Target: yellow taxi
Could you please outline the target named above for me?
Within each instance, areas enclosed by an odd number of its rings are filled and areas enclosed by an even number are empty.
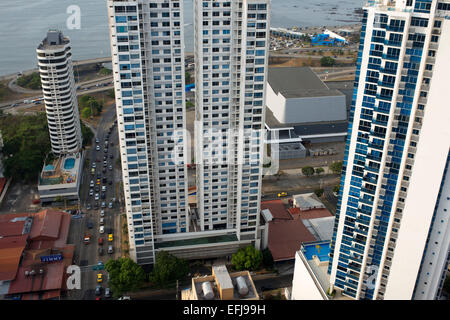
[[[113,241],[113,234],[109,234],[108,237],[108,241],[111,241],[109,242]]]
[[[287,192],[280,192],[282,193],[278,193],[278,197],[283,197],[287,196]]]
[[[102,282],[102,275],[103,274],[99,273],[97,275],[97,282],[100,283]]]

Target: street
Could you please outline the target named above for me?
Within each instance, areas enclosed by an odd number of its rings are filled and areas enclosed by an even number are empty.
[[[115,106],[113,105],[105,111],[96,129],[96,133],[91,146],[85,152],[85,161],[80,190],[80,201],[83,214],[81,219],[72,219],[68,242],[76,244],[76,253],[73,262],[81,267],[81,290],[73,290],[68,292],[69,299],[79,299],[88,300],[95,299],[95,289],[98,284],[103,288],[102,297],[107,284],[107,271],[95,271],[92,267],[100,262],[105,264],[108,259],[120,257],[120,219],[121,209],[118,199],[119,192],[120,171],[116,167],[116,161],[119,157],[117,125],[113,125],[115,120]],[[102,209],[104,213],[103,222],[104,233],[100,233],[100,222]],[[83,238],[86,232],[90,235],[90,244],[83,244]],[[107,152],[105,152],[105,140],[111,127],[107,147]],[[113,246],[114,253],[109,255],[108,250],[109,245]],[[102,283],[97,282],[98,273],[102,274]],[[95,174],[90,173],[95,162]],[[98,244],[99,238],[103,238],[103,245]],[[108,240],[108,234],[112,234],[113,240]],[[100,151],[96,150],[96,145],[100,146]],[[111,201],[113,208],[107,207]],[[99,254],[99,248],[103,249],[103,253]],[[104,196],[100,195],[105,187]],[[101,206],[104,201],[105,209]],[[104,166],[104,157],[107,165]],[[95,200],[98,194],[99,199]],[[93,183],[94,187],[89,186]]]

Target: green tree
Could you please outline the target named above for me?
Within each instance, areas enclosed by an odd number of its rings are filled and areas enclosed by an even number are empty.
[[[320,63],[322,67],[330,67],[336,64],[334,63],[336,62],[333,58],[325,56],[321,58]]]
[[[80,123],[81,127],[82,139],[82,146],[84,147],[88,145],[91,145],[94,134],[90,128],[88,127],[81,121]]]
[[[107,94],[109,97],[114,99],[115,97],[115,93],[114,89],[110,89],[109,91],[108,89],[108,94]]]
[[[187,274],[189,270],[188,263],[184,260],[176,257],[165,251],[159,251],[156,255],[156,260],[153,271],[150,275],[150,280],[154,283],[162,287],[164,287],[177,280],[183,279]]]
[[[89,119],[91,116],[92,115],[91,110],[89,107],[86,107],[82,109],[81,113],[81,117],[84,119]]]
[[[91,115],[94,116],[99,115],[102,110],[103,106],[101,102],[97,101],[94,97],[88,95],[84,95],[79,98],[79,107],[82,111],[82,113],[84,109],[89,108],[91,111]]]
[[[333,192],[334,192],[338,193],[339,191],[339,187],[340,189],[339,185],[335,185],[333,188]]]
[[[40,74],[37,72],[33,72],[32,74],[20,76],[17,80],[17,85],[18,85],[24,88],[27,88],[35,90],[41,89],[41,83]]]
[[[5,115],[0,118],[0,128],[4,142],[3,153],[5,155],[4,166],[4,173],[6,177],[13,177],[20,180],[31,181],[35,181],[42,168],[46,156],[51,150],[46,114],[44,113],[39,113],[36,115]]]
[[[333,162],[333,163],[329,165],[329,169],[334,173],[336,174],[340,174],[342,170],[342,168],[343,162],[341,161],[337,161],[339,162]]]
[[[311,176],[314,175],[314,168],[309,166],[306,166],[302,168],[302,174],[307,176]]]
[[[318,175],[322,174],[325,170],[321,167],[319,167],[315,169],[315,173]]]
[[[322,188],[318,188],[314,190],[314,192],[319,198],[323,195],[324,191]]]
[[[263,262],[263,264],[265,267],[270,269],[271,268],[274,266],[274,262],[273,257],[269,248],[265,248],[267,249],[262,250]]]
[[[99,74],[102,75],[106,76],[112,74],[112,70],[111,70],[107,68],[103,67],[104,68],[100,69]]]
[[[146,275],[142,267],[129,258],[122,257],[116,260],[112,259],[108,260],[105,266],[105,270],[108,271],[110,277],[109,280],[109,284],[115,297],[121,296],[125,292],[135,291],[141,288],[142,285],[146,279]]]
[[[232,255],[232,259],[231,261],[233,266],[238,270],[256,270],[260,267],[263,260],[263,256],[261,252],[251,245],[247,246],[247,247],[239,249],[236,253]]]

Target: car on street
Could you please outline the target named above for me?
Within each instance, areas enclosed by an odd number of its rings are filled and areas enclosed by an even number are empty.
[[[112,170],[113,169],[112,166],[113,165],[109,165],[109,170]]]
[[[110,154],[110,159],[113,159],[113,154]]]
[[[93,196],[94,192],[94,190],[92,189],[90,189],[89,194],[89,196]]]
[[[113,207],[113,203],[111,202],[109,202],[108,208],[112,209]]]
[[[107,162],[106,159],[103,163],[103,166],[106,167],[107,166]]]
[[[108,234],[108,241],[111,242],[113,241],[113,234],[109,233],[111,234]]]
[[[96,163],[94,161],[92,164],[92,168],[96,168]]]
[[[104,153],[108,153],[108,149],[106,147],[104,150]]]
[[[90,203],[87,204],[87,209],[90,210],[92,208]]]
[[[104,184],[102,187],[102,192],[106,192],[106,187]]]
[[[94,187],[94,182],[92,179],[90,182],[90,186],[91,188]]]
[[[103,234],[104,232],[104,226],[100,226],[99,231],[100,234]]]
[[[110,245],[108,247],[108,254],[112,254],[114,252],[113,247],[114,246]]]
[[[99,200],[99,195],[97,192],[95,195],[95,199],[96,201]]]
[[[99,206],[99,204],[100,203],[96,202],[94,204],[94,210],[98,210]]]
[[[278,192],[278,197],[283,197],[287,196],[287,192],[280,192],[279,194]]]
[[[95,168],[91,168],[91,175],[95,175]]]
[[[94,189],[95,189],[96,192],[99,192],[100,190],[100,188],[97,184]]]
[[[104,155],[103,160],[105,161],[107,159],[107,155]]]
[[[102,178],[102,183],[106,184],[107,182],[107,178],[105,177]]]
[[[111,180],[107,183],[110,185],[112,185],[112,180]]]
[[[100,273],[98,274],[97,275],[97,282],[100,283],[103,281],[102,276],[102,274]]]
[[[109,287],[108,286],[105,290],[105,295],[104,293],[105,298],[110,298],[111,296],[111,292]]]
[[[104,210],[101,210],[100,212],[100,216],[103,217],[105,216],[105,214]]]
[[[106,204],[107,203],[103,202],[102,201],[101,208],[106,208]]]
[[[99,185],[101,184],[101,180],[102,179],[98,178],[96,184]]]
[[[104,251],[102,247],[99,247],[98,250],[98,254],[99,256],[103,256]]]
[[[96,296],[100,296],[101,295],[102,287],[98,285],[95,290],[95,294]]]
[[[104,218],[100,218],[100,222],[99,220],[100,225],[104,225]]]
[[[103,245],[103,238],[101,237],[98,238],[98,243],[99,245]]]
[[[106,193],[104,192],[101,193],[101,198],[104,200],[106,197]]]
[[[95,139],[96,144],[98,144],[100,142],[98,138]]]
[[[85,233],[83,239],[84,244],[86,245],[90,244],[90,239],[91,237],[89,233]]]
[[[96,151],[100,151],[100,146],[98,144],[96,147]]]
[[[87,222],[88,229],[92,229],[93,227],[93,223],[90,221]]]

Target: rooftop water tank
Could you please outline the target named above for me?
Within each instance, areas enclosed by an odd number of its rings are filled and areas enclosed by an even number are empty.
[[[242,296],[244,296],[248,294],[249,290],[245,280],[244,277],[240,276],[236,278],[236,282],[239,294]]]
[[[207,281],[202,283],[202,288],[204,296],[204,297],[206,300],[210,300],[214,298],[214,293],[211,285],[209,281]]]

